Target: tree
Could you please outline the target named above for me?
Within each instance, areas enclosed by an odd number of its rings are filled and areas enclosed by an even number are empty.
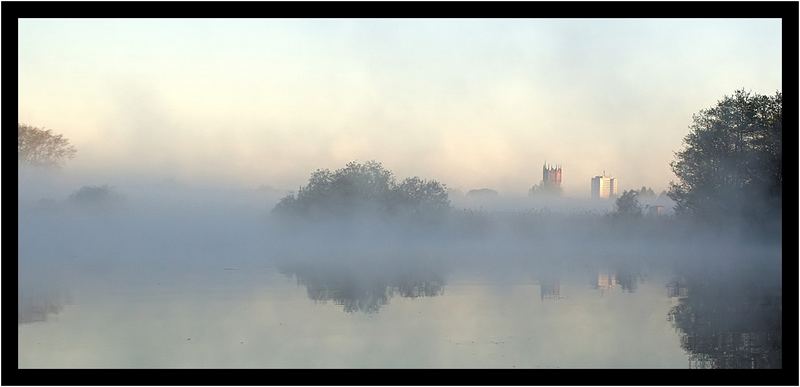
[[[683,282],[686,292],[670,310],[667,317],[679,334],[681,346],[689,355],[691,368],[782,368],[782,319],[780,287],[753,276],[752,271],[743,271],[733,275],[699,277],[690,274]]]
[[[367,313],[375,313],[388,304],[391,298],[398,295],[405,298],[434,297],[443,294],[445,279],[438,271],[427,265],[422,269],[414,266],[379,270],[367,262],[357,266],[343,265],[293,263],[281,265],[278,270],[283,274],[297,279],[298,284],[306,287],[308,297],[312,300],[324,302],[331,301],[341,306],[346,313],[362,312]]]
[[[699,218],[711,220],[731,216],[742,216],[751,220],[764,220],[780,214],[782,181],[782,152],[781,145],[782,123],[782,95],[779,91],[773,96],[760,95],[738,90],[731,96],[726,96],[713,107],[701,111],[693,116],[690,132],[684,139],[685,148],[675,154],[677,158],[670,164],[679,181],[670,183],[668,196],[676,202],[675,213],[692,215]]]
[[[625,191],[620,197],[616,199],[615,206],[616,204],[616,211],[615,215],[619,217],[632,218],[641,217],[642,213],[642,208],[638,200],[639,191],[633,190]]]
[[[52,131],[38,128],[22,124],[18,124],[18,161],[22,163],[37,166],[59,166],[66,160],[74,157],[77,151],[63,135],[53,133]]]
[[[528,194],[530,196],[558,196],[562,195],[563,191],[562,187],[558,185],[554,184],[549,184],[544,181],[537,185],[534,185],[529,189]]]
[[[291,194],[281,199],[272,211],[277,214],[292,215],[308,218],[331,217],[349,217],[357,215],[370,215],[391,216],[406,215],[419,218],[437,217],[449,210],[450,204],[446,186],[434,180],[426,180],[415,177],[407,178],[397,185],[393,173],[382,166],[379,162],[371,161],[360,163],[353,161],[342,168],[332,172],[326,169],[317,170],[311,174],[308,184],[298,190],[297,194]]]
[[[655,192],[650,188],[643,186],[642,186],[640,190],[638,192],[639,197],[642,198],[655,198],[656,196]]]
[[[100,186],[84,186],[70,195],[69,198],[69,202],[80,207],[95,209],[108,209],[122,202],[124,198],[115,189],[107,185]]]
[[[400,211],[419,216],[438,216],[449,210],[450,206],[449,196],[445,185],[433,180],[426,180],[415,177],[407,178],[393,189],[395,195],[392,205],[400,207]]]

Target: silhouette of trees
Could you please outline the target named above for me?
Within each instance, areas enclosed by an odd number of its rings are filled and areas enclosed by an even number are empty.
[[[376,313],[396,295],[406,298],[433,297],[443,294],[445,283],[443,276],[437,272],[414,267],[408,268],[394,268],[394,270],[376,269],[373,265],[368,268],[340,265],[327,265],[316,263],[314,264],[287,264],[280,268],[281,273],[296,279],[298,284],[306,287],[308,297],[315,302],[326,302],[331,301],[348,313],[360,312],[367,313]]]
[[[66,301],[64,297],[53,292],[35,292],[33,294],[18,292],[18,324],[23,324],[35,322],[46,321],[49,316],[57,314],[61,312]]]
[[[392,195],[389,207],[402,213],[407,213],[413,216],[434,215],[439,215],[449,210],[450,204],[447,189],[444,185],[434,180],[425,180],[415,177],[407,178],[402,182],[391,190]]]
[[[625,191],[619,198],[617,198],[615,203],[616,209],[615,216],[625,218],[637,218],[642,216],[642,208],[638,200],[639,191],[633,190]]]
[[[562,195],[563,191],[562,187],[558,185],[554,184],[549,184],[546,182],[541,182],[540,184],[534,185],[529,189],[528,194],[530,196],[558,196]]]
[[[63,135],[53,133],[52,131],[38,128],[22,124],[18,124],[18,162],[35,166],[59,166],[66,160],[74,157],[77,151]]]
[[[690,354],[690,365],[694,368],[780,368],[782,364],[782,324],[781,297],[779,289],[750,279],[726,277],[724,281],[704,277],[687,279],[679,303],[670,310],[667,318],[680,333],[681,347]]]
[[[779,91],[773,96],[760,95],[738,90],[731,96],[726,96],[713,107],[694,114],[690,132],[684,139],[685,148],[677,153],[671,166],[679,181],[671,183],[668,194],[676,203],[676,212],[710,220],[728,216],[743,216],[751,220],[766,219],[780,214],[782,179],[782,153],[781,144],[782,122],[782,95]]]
[[[418,177],[408,178],[397,184],[392,172],[384,168],[379,162],[371,161],[360,163],[354,161],[349,163],[343,168],[333,171],[322,169],[313,172],[306,186],[300,188],[297,194],[290,194],[280,200],[273,210],[277,214],[299,216],[305,218],[333,217],[340,218],[357,215],[404,216],[415,218],[436,219],[450,210],[450,204],[446,186],[434,180],[425,180]]]
[[[69,203],[85,209],[100,210],[105,210],[109,209],[123,201],[123,197],[111,187],[107,185],[100,186],[83,186],[69,196]]]
[[[655,192],[650,188],[643,186],[642,186],[640,190],[638,192],[638,196],[641,198],[655,198],[656,196]]]

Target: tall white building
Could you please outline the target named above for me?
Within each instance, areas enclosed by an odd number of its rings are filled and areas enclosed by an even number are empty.
[[[591,179],[591,197],[594,199],[604,198],[605,199],[612,198],[618,194],[618,183],[616,178],[612,177],[606,176],[604,171],[603,176],[596,176]]]

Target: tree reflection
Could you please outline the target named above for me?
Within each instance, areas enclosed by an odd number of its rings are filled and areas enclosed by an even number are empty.
[[[21,291],[18,298],[18,324],[22,324],[45,321],[52,315],[60,313],[63,308],[65,302],[65,298],[55,293],[23,294]]]
[[[690,367],[695,368],[780,368],[782,360],[781,291],[779,287],[744,279],[732,280],[722,283],[705,279],[691,278],[684,278],[672,281],[668,286],[671,296],[678,296],[678,304],[671,309],[667,317],[681,333],[681,347],[690,354]]]
[[[640,272],[626,268],[621,268],[616,271],[615,277],[618,284],[619,284],[623,291],[627,292],[632,293],[636,291],[639,283],[644,281],[643,277]]]
[[[639,283],[644,281],[642,274],[637,270],[633,270],[630,268],[622,267],[615,270],[600,270],[594,278],[592,286],[603,294],[618,287],[624,292],[632,293],[637,290]]]
[[[443,276],[436,270],[417,268],[397,268],[371,269],[363,266],[339,266],[315,264],[293,264],[281,266],[280,273],[296,278],[298,284],[306,287],[309,298],[320,303],[330,301],[342,306],[344,311],[350,313],[356,312],[375,313],[388,304],[390,299],[396,295],[408,298],[431,297],[443,294],[445,283]]]

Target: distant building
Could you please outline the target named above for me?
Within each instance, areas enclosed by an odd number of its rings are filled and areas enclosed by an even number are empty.
[[[494,190],[486,188],[480,189],[474,189],[467,192],[466,196],[473,198],[493,198],[498,197],[499,193]]]
[[[604,171],[603,176],[596,176],[591,179],[591,197],[594,199],[599,199],[601,198],[606,199],[614,197],[618,194],[619,187],[617,179],[613,177],[606,176]]]
[[[540,194],[553,195],[559,196],[562,191],[561,185],[562,181],[562,169],[560,165],[550,166],[545,162],[542,172],[542,179],[539,185],[534,185],[529,191],[529,195],[532,196]]]
[[[562,182],[562,169],[560,165],[554,166],[548,166],[546,162],[543,166],[543,171],[542,186],[546,186],[550,185],[560,187]]]

